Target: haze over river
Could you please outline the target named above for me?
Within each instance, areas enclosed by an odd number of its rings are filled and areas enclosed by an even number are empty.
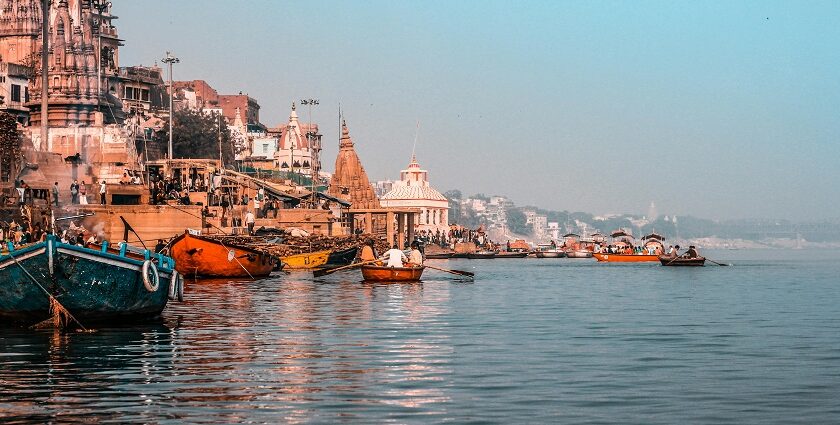
[[[315,280],[310,273],[282,274],[260,281],[187,283],[187,304],[170,303],[159,323],[129,327],[100,327],[92,334],[0,328],[0,414],[1,422],[94,421],[165,423],[297,422],[314,423],[434,423],[438,422],[535,423],[837,423],[840,417],[840,251],[708,251],[707,256],[732,267],[674,268],[650,264],[634,265],[596,264],[594,260],[520,259],[430,261],[436,266],[475,271],[474,283],[428,269],[421,284],[362,284],[359,271],[338,273]]]

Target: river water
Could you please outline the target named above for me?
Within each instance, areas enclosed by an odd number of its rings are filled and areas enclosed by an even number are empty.
[[[90,334],[0,328],[0,418],[1,422],[288,423],[732,423],[840,423],[840,252],[725,251],[706,253],[719,262],[733,263],[732,267],[667,268],[656,265],[598,264],[591,260],[522,259],[430,261],[433,265],[476,272],[474,283],[427,269],[422,284],[361,284],[359,272],[339,273],[315,280],[310,273],[283,274],[260,281],[211,281],[188,285],[188,303],[170,305],[159,322],[143,326],[103,327]]]

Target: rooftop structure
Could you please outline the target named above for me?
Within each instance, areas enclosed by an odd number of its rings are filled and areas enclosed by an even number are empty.
[[[415,208],[419,209],[415,222],[418,230],[434,231],[438,230],[445,232],[448,228],[448,218],[449,202],[442,194],[430,186],[428,179],[428,171],[421,168],[415,157],[413,155],[408,168],[401,171],[400,180],[394,182],[392,189],[381,198],[382,207]]]

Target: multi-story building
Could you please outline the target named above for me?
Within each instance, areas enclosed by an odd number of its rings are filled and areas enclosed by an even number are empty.
[[[136,66],[121,67],[119,72],[120,82],[120,88],[118,92],[121,98],[123,110],[128,113],[141,113],[156,112],[168,107],[169,101],[166,85],[162,77],[162,69],[157,66],[150,67]]]
[[[14,63],[0,62],[0,110],[14,115],[19,123],[23,124],[27,124],[29,119],[29,108],[25,105],[29,100],[29,78],[32,73],[32,69],[28,67]]]

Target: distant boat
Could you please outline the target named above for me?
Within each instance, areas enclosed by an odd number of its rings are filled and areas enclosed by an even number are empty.
[[[438,252],[436,253],[430,253],[425,255],[426,260],[427,259],[448,259],[454,256],[452,252]]]
[[[365,281],[376,282],[390,282],[394,283],[409,282],[414,282],[419,281],[425,268],[424,266],[416,267],[394,267],[367,265],[361,267],[362,274]]]
[[[185,276],[204,277],[264,277],[270,275],[277,261],[275,257],[263,252],[244,246],[226,243],[219,239],[199,236],[186,232],[172,241],[170,251],[172,256],[175,260],[177,270]]]
[[[466,258],[473,259],[492,259],[496,257],[496,252],[494,251],[475,251],[477,252],[469,253]]]
[[[45,241],[17,249],[7,245],[8,252],[0,255],[0,317],[16,321],[28,321],[39,322],[51,317],[52,297],[80,323],[154,318],[160,314],[171,297],[183,296],[183,281],[175,271],[175,263],[172,258],[146,250],[135,253],[130,252],[125,244],[118,250],[109,248],[106,242],[101,249],[93,249],[62,243],[50,234]]]
[[[558,247],[554,244],[539,244],[536,249],[533,253],[536,258],[562,258],[566,256],[566,252]]]
[[[495,258],[499,259],[500,258],[524,258],[528,256],[528,252],[516,252],[502,251],[496,253]]]
[[[624,263],[631,262],[655,262],[659,260],[659,254],[632,253],[635,244],[633,236],[628,232],[622,229],[618,229],[610,234],[613,239],[612,245],[616,252],[611,253],[604,251],[592,254],[599,262],[620,262]],[[661,247],[661,241],[665,239],[654,233],[643,238],[643,240],[649,240],[645,245],[656,243]]]

